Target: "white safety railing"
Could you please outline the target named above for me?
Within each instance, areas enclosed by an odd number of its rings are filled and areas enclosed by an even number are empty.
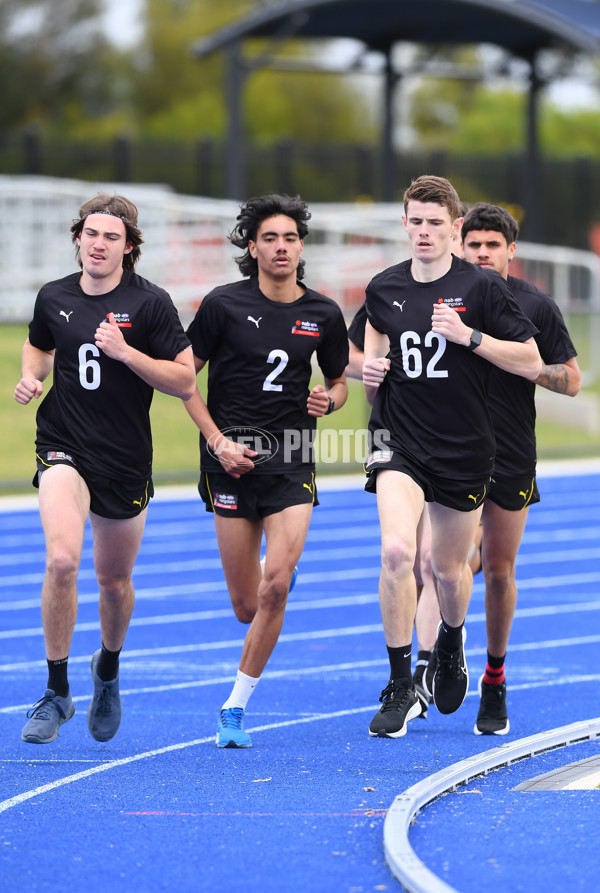
[[[227,240],[240,207],[235,202],[177,195],[166,187],[134,184],[107,184],[38,177],[0,176],[0,322],[28,322],[37,292],[42,285],[76,270],[69,228],[81,204],[98,191],[121,192],[137,203],[144,240],[138,271],[170,292],[184,323],[190,320],[203,296],[215,286],[240,277],[234,258],[240,252]],[[397,204],[311,204],[310,235],[306,242],[307,284],[335,299],[349,318],[364,299],[364,287],[375,273],[409,256],[401,218],[403,208]],[[591,252],[521,242],[510,272],[534,283],[554,297],[566,317],[576,314],[591,314],[585,336],[590,338],[585,382],[600,376],[600,353],[593,349],[600,324],[600,260]]]

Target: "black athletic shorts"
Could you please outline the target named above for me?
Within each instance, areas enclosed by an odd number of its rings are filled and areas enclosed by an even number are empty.
[[[202,471],[198,488],[207,510],[223,517],[235,517],[256,520],[277,513],[290,506],[301,504],[311,504],[315,506],[319,504],[314,473],[310,471],[287,474],[258,474],[248,473],[237,479],[224,472]]]
[[[380,470],[391,470],[401,472],[412,478],[422,488],[426,502],[434,502],[462,512],[473,511],[481,505],[488,494],[491,478],[477,479],[469,482],[443,478],[425,471],[407,456],[394,450],[379,451],[371,454],[366,464],[367,481],[364,489],[373,493],[377,493],[377,475]]]
[[[62,464],[73,466],[86,483],[90,494],[90,510],[98,516],[115,520],[136,517],[146,508],[154,493],[152,478],[144,478],[137,481],[111,479],[85,467],[71,455],[60,449],[45,449],[36,455],[37,471],[32,482],[35,487],[39,487],[39,478],[43,472],[54,465]]]
[[[503,509],[509,511],[519,511],[540,501],[540,497],[535,476],[519,477],[511,477],[498,475],[494,472],[489,492],[486,498],[493,502]]]

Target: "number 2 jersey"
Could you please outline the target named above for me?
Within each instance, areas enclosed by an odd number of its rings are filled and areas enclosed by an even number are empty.
[[[252,473],[277,474],[314,468],[312,446],[317,420],[306,412],[314,355],[325,378],[334,379],[342,376],[348,361],[347,330],[341,310],[333,300],[305,286],[306,292],[294,302],[281,303],[270,300],[260,290],[257,276],[215,288],[204,298],[187,332],[195,355],[208,363],[207,405],[212,418],[220,430],[232,440],[242,441],[258,453]],[[200,435],[201,467],[206,471],[223,469]]]
[[[52,386],[38,408],[36,446],[38,453],[50,448],[60,448],[100,474],[116,479],[137,479],[150,476],[152,467],[152,443],[149,413],[154,389],[121,362],[108,357],[94,344],[94,335],[99,324],[112,312],[127,343],[138,350],[156,359],[172,360],[190,345],[168,293],[137,274],[124,269],[121,281],[114,290],[98,296],[85,294],[79,284],[80,272],[44,285],[38,294],[29,331],[29,340],[34,347],[44,351],[55,350]]]
[[[491,364],[465,347],[449,341],[431,330],[434,303],[445,303],[459,313],[465,325],[502,340],[525,341],[537,334],[537,329],[521,310],[501,276],[481,269],[454,256],[448,273],[435,281],[425,283],[414,280],[410,271],[411,261],[405,261],[382,272],[372,279],[366,290],[366,308],[369,321],[376,330],[389,336],[391,367],[376,395],[369,425],[374,445],[384,444],[387,449],[405,454],[425,470],[444,478],[467,481],[480,479],[491,474],[494,465],[495,441],[487,394]]]

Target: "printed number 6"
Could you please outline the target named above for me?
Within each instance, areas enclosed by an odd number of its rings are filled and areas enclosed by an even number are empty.
[[[100,387],[100,365],[97,360],[90,358],[100,356],[100,351],[94,344],[88,343],[80,346],[78,354],[79,360],[79,378],[82,387],[88,390],[94,390]]]

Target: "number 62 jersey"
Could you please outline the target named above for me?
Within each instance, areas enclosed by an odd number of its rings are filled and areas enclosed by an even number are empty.
[[[411,274],[408,260],[377,274],[366,289],[366,308],[369,321],[376,330],[389,336],[391,368],[376,394],[369,427],[390,450],[406,454],[424,469],[440,477],[466,481],[481,478],[491,473],[495,454],[495,438],[487,400],[488,381],[491,365],[480,356],[432,331],[432,316],[434,303],[445,303],[459,314],[463,323],[497,339],[524,342],[539,332],[521,310],[503,278],[497,273],[485,271],[462,259],[454,257],[448,274],[431,282],[417,282]]]
[[[152,443],[149,413],[154,389],[121,362],[108,357],[95,344],[95,331],[112,311],[126,342],[136,349],[156,359],[172,360],[190,345],[168,293],[135,273],[124,269],[120,284],[108,293],[96,296],[84,293],[79,284],[80,272],[44,285],[37,296],[29,333],[30,343],[41,351],[54,351],[53,384],[38,408],[36,446],[38,453],[49,448],[62,448],[98,473],[111,478],[124,480],[150,476],[152,464]]]
[[[307,406],[314,354],[324,377],[334,379],[342,376],[348,361],[347,330],[341,310],[335,301],[305,286],[306,292],[294,302],[282,303],[270,300],[260,290],[257,276],[218,287],[204,298],[187,332],[195,355],[208,363],[207,405],[211,416],[221,432],[233,440],[241,441],[258,452],[253,473],[276,474],[315,467],[311,451],[317,419],[308,415]],[[204,470],[223,470],[201,435],[201,465]]]

